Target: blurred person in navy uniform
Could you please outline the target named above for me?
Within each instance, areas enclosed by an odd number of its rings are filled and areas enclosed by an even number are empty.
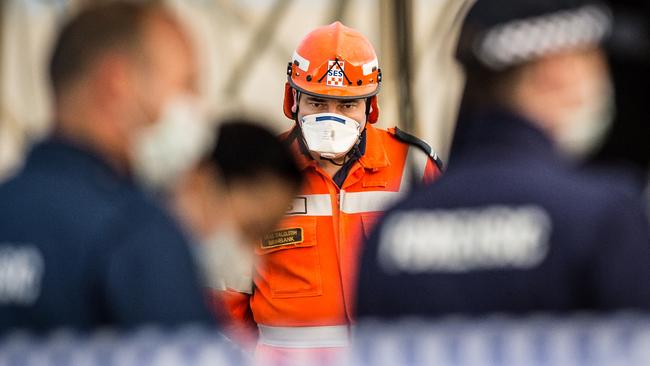
[[[404,316],[483,315],[492,313],[569,312],[583,310],[607,311],[650,308],[650,244],[646,217],[636,197],[612,180],[579,172],[567,157],[575,153],[576,129],[605,129],[611,118],[611,88],[605,56],[600,45],[611,29],[611,12],[600,4],[565,0],[517,0],[508,3],[480,0],[471,9],[463,25],[456,56],[466,70],[467,82],[448,172],[439,182],[410,196],[388,212],[370,238],[361,262],[358,302],[358,317],[396,318]]]
[[[216,325],[207,308],[187,239],[175,222],[147,193],[166,189],[198,160],[208,145],[195,90],[195,60],[188,37],[173,15],[161,6],[121,2],[85,8],[65,25],[56,42],[49,69],[54,96],[55,121],[53,134],[31,150],[21,171],[0,187],[0,332],[22,327],[38,332],[64,327],[85,330],[106,326],[126,329],[146,324],[168,327],[196,324],[212,327]]]
[[[592,170],[596,169],[601,173],[607,173],[627,179],[628,186],[645,201],[650,213],[650,124],[647,119],[650,114],[650,105],[646,87],[650,82],[650,3],[645,0],[618,0],[610,2],[615,20],[612,35],[607,43],[608,57],[615,91],[616,118],[610,133],[603,143],[587,161],[586,168]]]

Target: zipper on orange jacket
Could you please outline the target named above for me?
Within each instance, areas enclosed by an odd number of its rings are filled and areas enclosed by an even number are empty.
[[[340,194],[341,190],[331,176],[324,171],[317,164],[314,169],[326,180],[332,209],[332,220],[334,235],[334,243],[336,251],[336,262],[337,262],[341,295],[342,306],[349,323],[350,316],[346,304],[343,279],[341,268],[340,245]]]
[[[358,160],[350,170],[345,180],[342,185],[342,191],[345,192],[345,188],[353,185],[363,179],[364,168]],[[343,279],[343,275],[344,275],[342,267],[341,260],[338,261],[339,269],[343,304],[348,323],[352,323],[352,315],[348,307],[346,296],[345,287]],[[340,225],[339,225],[338,229],[338,233],[339,237],[342,235]],[[341,259],[340,247],[337,249],[339,250],[338,255]],[[339,209],[341,209],[341,204],[339,201]],[[361,174],[357,173],[361,170]]]

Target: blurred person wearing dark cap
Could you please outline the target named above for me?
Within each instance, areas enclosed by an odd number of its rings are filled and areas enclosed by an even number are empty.
[[[187,324],[215,325],[204,300],[194,262],[185,235],[167,213],[146,193],[169,189],[198,161],[209,145],[195,90],[196,62],[188,37],[175,17],[163,7],[132,2],[111,2],[86,8],[67,22],[57,39],[49,69],[54,96],[55,119],[53,135],[33,147],[21,172],[0,187],[0,333],[18,327],[42,332],[62,327],[89,330],[98,327],[130,328],[146,324],[175,327]]]
[[[255,261],[254,250],[258,242],[278,224],[301,186],[303,176],[288,146],[259,122],[243,118],[231,118],[219,122],[216,145],[197,168],[182,181],[174,197],[176,211],[182,220],[191,230],[200,244],[195,248],[206,277],[205,282],[214,312],[231,335],[241,341],[254,341],[256,330],[248,302],[253,290],[253,277]]]
[[[576,130],[606,129],[611,117],[611,88],[605,56],[600,45],[612,29],[610,11],[600,4],[582,1],[501,1],[479,0],[471,9],[463,25],[457,55],[466,72],[467,82],[448,172],[439,182],[413,195],[389,211],[369,239],[361,264],[358,300],[358,317],[440,316],[449,314],[482,315],[493,313],[570,312],[583,310],[606,311],[650,308],[650,244],[647,221],[637,200],[610,180],[578,172],[568,156],[581,155],[597,136],[586,138]]]

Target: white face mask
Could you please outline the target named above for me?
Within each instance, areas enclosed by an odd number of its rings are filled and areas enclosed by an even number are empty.
[[[300,125],[303,136],[309,150],[316,153],[325,158],[332,159],[338,158],[346,155],[358,141],[361,133],[361,127],[358,122],[350,118],[340,115],[332,113],[320,113],[305,116],[301,118]]]
[[[133,141],[133,149],[132,162],[135,175],[145,186],[155,191],[159,191],[168,189],[193,167],[197,164],[214,142],[214,133],[209,124],[197,101],[189,96],[178,96],[166,104],[161,113],[158,121],[142,130]]]
[[[567,116],[561,124],[561,128],[556,132],[557,146],[573,160],[582,160],[595,151],[602,143],[613,122],[615,115],[615,102],[614,89],[610,80],[601,80],[582,83],[584,98],[587,102],[574,112]]]
[[[252,293],[254,257],[253,249],[245,243],[238,231],[232,228],[222,227],[210,235],[200,243],[196,245],[196,257],[204,277],[204,284],[208,287],[218,290],[224,290],[229,289],[244,293]]]

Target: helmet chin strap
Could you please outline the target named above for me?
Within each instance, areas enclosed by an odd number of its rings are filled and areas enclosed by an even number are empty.
[[[295,102],[296,110],[293,114],[295,123],[297,128],[301,129],[301,127],[298,116],[299,114],[299,102],[301,94],[302,93],[298,90],[294,89],[296,94],[295,98]],[[300,138],[301,150],[303,147],[305,151],[309,151],[308,147],[301,130],[300,134]]]
[[[338,163],[332,159],[328,158],[325,158],[321,157],[321,160],[325,160],[328,161],[333,164],[340,167],[344,166],[351,158],[354,154],[356,149],[357,151],[360,140],[359,139],[350,151],[343,156],[343,161],[342,163]]]
[[[345,161],[342,163],[338,163],[331,159],[326,158],[322,158],[322,160],[325,160],[331,163],[336,166],[340,167],[344,166],[346,161]]]
[[[368,121],[370,116],[370,112],[372,107],[371,105],[372,97],[368,97],[367,99],[366,97],[366,104],[365,108],[366,122]]]
[[[295,123],[296,121],[297,126],[299,126],[298,113],[299,115],[299,102],[301,94],[302,93],[298,90],[296,89],[292,89],[296,92],[295,101],[296,110],[293,114],[294,118]]]

